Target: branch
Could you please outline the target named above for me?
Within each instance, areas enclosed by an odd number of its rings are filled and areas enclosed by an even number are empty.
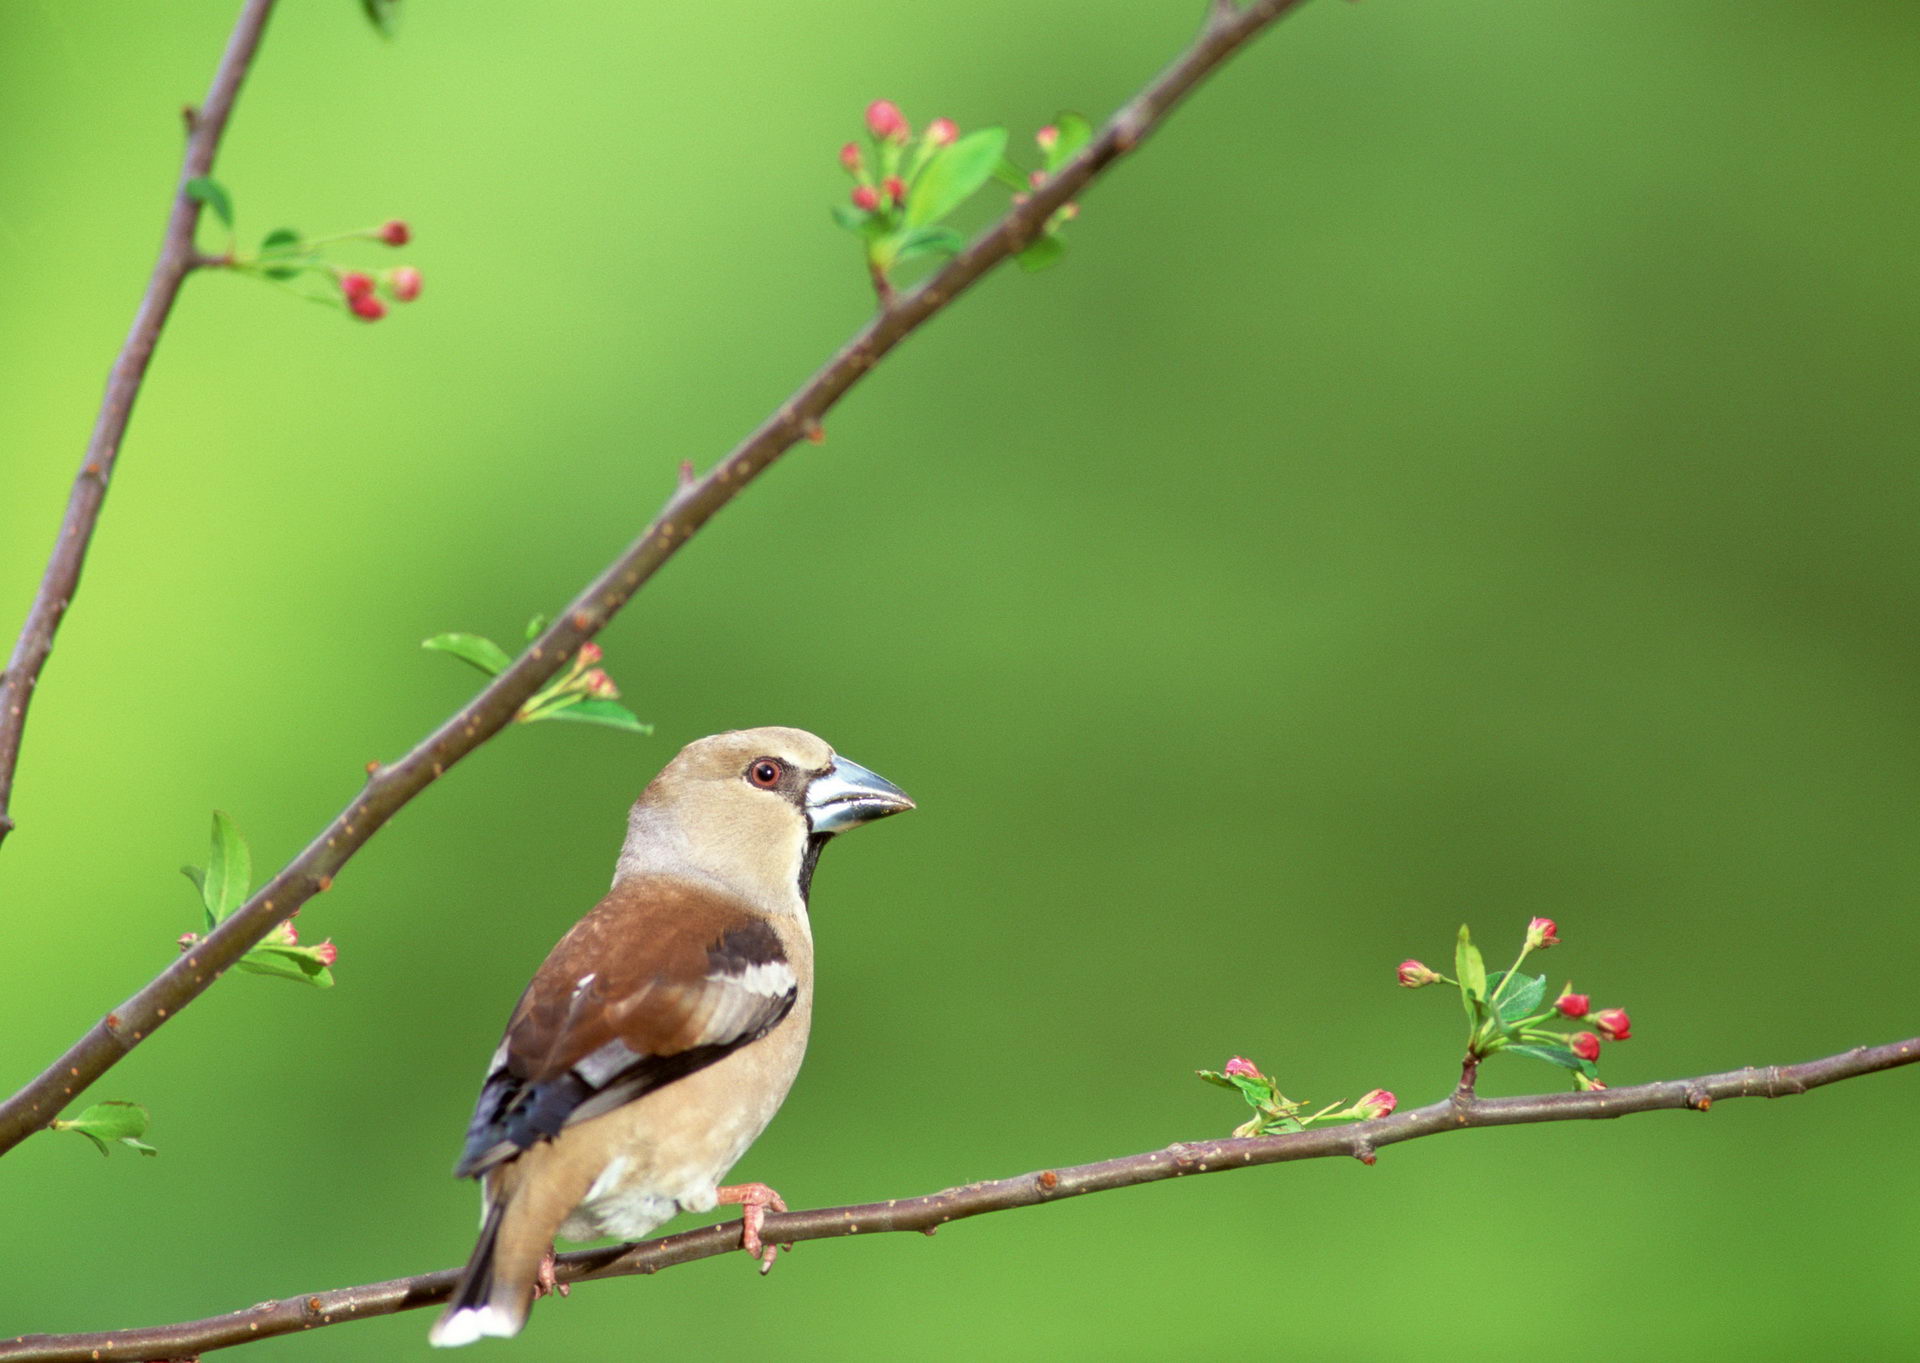
[[[328,889],[336,873],[390,818],[435,780],[511,722],[521,705],[564,666],[703,525],[800,439],[819,434],[823,415],[899,343],[1038,234],[1052,215],[1146,137],[1191,90],[1254,36],[1297,7],[1302,0],[1255,0],[1242,9],[1216,2],[1194,44],[1116,115],[1083,151],[916,290],[895,299],[706,476],[678,487],[646,531],[590,583],[509,668],[398,762],[371,770],[366,787],[308,846],[215,930],[82,1036],[55,1063],[0,1106],[0,1155],[49,1123],[66,1104],[211,985],[218,976],[317,893]]]
[[[949,1221],[1173,1178],[1338,1155],[1373,1165],[1378,1149],[1401,1142],[1463,1129],[1609,1118],[1666,1109],[1708,1110],[1715,1100],[1789,1096],[1843,1080],[1920,1061],[1920,1037],[1788,1066],[1740,1069],[1712,1075],[1607,1090],[1491,1099],[1456,1094],[1419,1109],[1379,1119],[1285,1135],[1178,1143],[1157,1151],[955,1188],[922,1197],[768,1215],[763,1233],[768,1241],[785,1243],[870,1233],[916,1231],[930,1235]],[[452,1292],[460,1270],[450,1270],[275,1301],[225,1315],[168,1326],[89,1334],[20,1336],[0,1343],[0,1359],[52,1363],[72,1361],[173,1359],[278,1335],[441,1304]],[[740,1222],[730,1221],[679,1234],[559,1256],[555,1275],[561,1284],[640,1274],[739,1250]]]
[[[63,617],[73,598],[133,407],[157,342],[185,276],[200,263],[193,246],[201,205],[184,192],[187,182],[209,174],[235,101],[257,49],[275,0],[246,0],[205,100],[198,110],[186,109],[189,138],[161,250],[131,328],[110,372],[104,398],[45,574],[0,681],[0,844],[15,825],[8,812],[29,704]]]

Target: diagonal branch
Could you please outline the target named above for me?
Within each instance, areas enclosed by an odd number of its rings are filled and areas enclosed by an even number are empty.
[[[1303,0],[1254,0],[1243,8],[1215,2],[1200,33],[1188,49],[1115,116],[1077,157],[984,232],[923,285],[893,301],[704,478],[677,488],[650,526],[583,591],[510,667],[397,763],[373,769],[364,789],[308,846],[202,941],[90,1029],[44,1072],[0,1106],[0,1154],[49,1123],[66,1104],[208,987],[264,936],[332,882],[334,875],[392,816],[451,767],[508,724],[522,705],[610,620],[689,538],[800,439],[819,436],[823,415],[887,354],[991,270],[1030,242],[1050,217],[1155,129],[1184,97],[1244,44],[1297,7]]]
[[[110,372],[104,397],[44,576],[0,682],[0,844],[14,826],[9,810],[28,708],[63,617],[74,595],[134,404],[162,330],[185,276],[197,265],[193,242],[202,204],[185,193],[187,182],[209,174],[236,98],[256,52],[275,0],[246,0],[203,105],[185,110],[189,136],[161,250],[131,329]]]
[[[769,1215],[763,1231],[768,1242],[794,1242],[869,1233],[915,1231],[930,1234],[949,1221],[1173,1178],[1314,1158],[1353,1157],[1370,1166],[1384,1146],[1461,1129],[1609,1118],[1666,1109],[1708,1110],[1714,1101],[1751,1097],[1782,1097],[1878,1071],[1920,1062],[1920,1037],[1782,1067],[1750,1067],[1717,1074],[1599,1091],[1488,1099],[1456,1094],[1426,1107],[1374,1120],[1286,1135],[1179,1143],[1157,1151],[959,1187],[921,1197]],[[440,1304],[452,1292],[460,1270],[449,1270],[273,1301],[225,1315],[168,1326],[63,1336],[37,1335],[0,1340],[0,1363],[78,1363],[82,1360],[174,1359],[274,1336]],[[644,1273],[739,1250],[740,1223],[731,1221],[679,1234],[559,1256],[556,1275],[560,1284]]]

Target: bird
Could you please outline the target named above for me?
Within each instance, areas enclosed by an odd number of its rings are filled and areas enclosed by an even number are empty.
[[[483,1082],[455,1174],[481,1181],[482,1219],[478,1240],[448,1306],[429,1332],[430,1343],[446,1348],[520,1332],[536,1296],[553,1287],[554,1239],[639,1238],[682,1211],[701,1212],[723,1203],[743,1207],[742,1244],[766,1272],[776,1251],[759,1237],[766,1211],[787,1209],[776,1192],[760,1183],[724,1186],[719,1182],[770,1122],[796,1077],[807,1041],[813,994],[813,950],[807,907],[815,868],[825,842],[849,829],[915,807],[903,790],[799,728],[764,727],[722,733],[691,742],[651,781],[631,808],[610,892],[554,946],[516,1005]]]

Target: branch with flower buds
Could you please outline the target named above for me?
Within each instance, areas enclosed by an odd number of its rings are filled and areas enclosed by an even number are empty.
[[[1348,1157],[1370,1166],[1386,1146],[1456,1130],[1616,1117],[1661,1110],[1708,1111],[1717,1100],[1798,1095],[1825,1085],[1920,1062],[1920,1036],[1795,1065],[1745,1068],[1716,1074],[1610,1089],[1491,1099],[1458,1092],[1419,1109],[1326,1128],[1282,1134],[1176,1143],[1161,1150],[957,1187],[927,1196],[767,1215],[763,1232],[769,1242],[789,1243],[885,1232],[933,1233],[942,1225],[970,1217],[1170,1179],[1315,1158]],[[441,1304],[449,1297],[460,1271],[452,1270],[270,1301],[233,1313],[180,1324],[87,1334],[22,1336],[0,1341],[0,1363],[80,1363],[84,1360],[175,1359],[260,1339]],[[558,1255],[555,1276],[560,1285],[659,1270],[740,1250],[740,1222],[730,1221],[652,1240]]]
[[[993,269],[1043,235],[1058,213],[1123,156],[1137,149],[1183,99],[1245,44],[1299,6],[1302,0],[1252,0],[1242,7],[1215,0],[1197,39],[1076,154],[923,284],[892,301],[702,480],[683,479],[651,524],[492,682],[395,764],[370,764],[365,788],[285,867],[184,955],[93,1026],[49,1067],[0,1106],[0,1154],[52,1123],[66,1102],[96,1081],[317,894],[330,887],[337,872],[401,808],[514,719],[688,539],[797,442],[823,440],[822,417],[893,349]]]
[[[155,347],[185,277],[201,263],[193,244],[203,201],[192,189],[208,176],[242,84],[259,45],[275,0],[246,0],[202,105],[185,109],[188,136],[182,167],[160,252],[129,333],[110,372],[105,393],[48,566],[0,682],[0,844],[13,827],[10,802],[29,704],[60,624],[75,592],[133,407]]]

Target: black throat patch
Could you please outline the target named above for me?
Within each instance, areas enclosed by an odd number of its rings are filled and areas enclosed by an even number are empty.
[[[818,859],[823,848],[833,835],[830,834],[810,834],[805,847],[797,883],[797,889],[803,905],[808,904],[811,884]]]

